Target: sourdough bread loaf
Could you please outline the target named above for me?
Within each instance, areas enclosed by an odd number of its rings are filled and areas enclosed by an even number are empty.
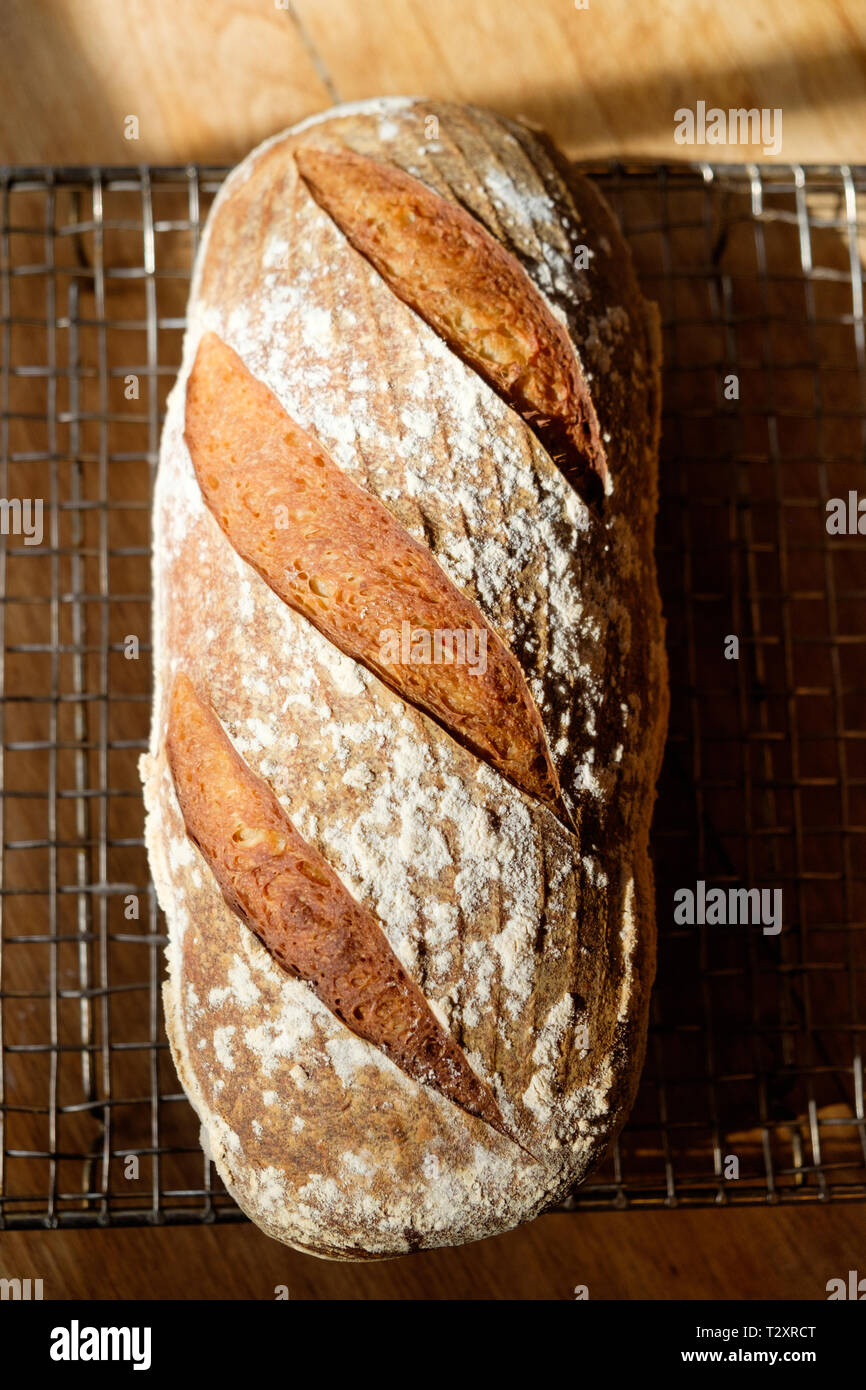
[[[149,859],[169,933],[165,1018],[179,1077],[201,1120],[203,1144],[239,1205],[273,1237],[335,1259],[384,1257],[504,1231],[564,1197],[604,1152],[631,1105],[642,1061],[655,954],[653,888],[647,840],[667,713],[666,669],[653,551],[659,409],[659,335],[655,308],[643,300],[614,217],[596,190],[533,131],[480,110],[425,100],[390,100],[339,108],[266,142],[230,175],[214,204],[195,266],[181,371],[168,403],[156,489],[154,528],[154,709],[150,753],[142,760]],[[460,662],[453,635],[472,631],[476,663]]]

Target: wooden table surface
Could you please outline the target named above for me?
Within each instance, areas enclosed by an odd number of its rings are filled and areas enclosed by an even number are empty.
[[[253,1227],[22,1233],[0,1234],[0,1277],[43,1278],[45,1299],[273,1299],[279,1285],[294,1299],[574,1300],[577,1285],[585,1286],[590,1300],[798,1299],[824,1301],[828,1279],[847,1276],[851,1268],[866,1274],[866,1231],[861,1208],[835,1206],[795,1210],[651,1211],[640,1213],[549,1214],[522,1228],[478,1244],[363,1265],[325,1261],[282,1247]]]
[[[763,158],[759,147],[686,149],[673,143],[675,110],[696,105],[781,108],[783,116],[782,160],[866,162],[866,7],[861,0],[772,0],[723,6],[699,0],[642,4],[624,0],[490,0],[82,0],[2,0],[0,22],[0,163],[232,162],[265,136],[334,102],[379,94],[416,93],[475,102],[538,121],[574,156]],[[12,1233],[0,1234],[0,1276],[43,1277],[46,1297],[269,1298],[280,1283],[296,1298],[572,1298],[575,1284],[587,1284],[591,1298],[825,1298],[826,1280],[866,1266],[866,1211],[859,1206],[811,1207],[550,1215],[509,1235],[474,1246],[367,1266],[329,1264],[284,1249],[249,1227],[120,1231]],[[128,139],[131,115],[137,118],[138,139]]]
[[[235,161],[261,138],[331,103],[382,94],[418,94],[476,102],[541,122],[571,155],[683,156],[673,139],[675,110],[705,100],[708,106],[782,109],[784,160],[866,161],[866,6],[859,0],[741,0],[729,6],[702,0],[586,0],[586,10],[566,0],[3,0],[0,9],[0,88],[7,96],[0,114],[0,160],[12,163],[49,162]],[[762,157],[760,148],[709,149],[718,158]],[[138,116],[139,140],[125,139],[125,118]]]

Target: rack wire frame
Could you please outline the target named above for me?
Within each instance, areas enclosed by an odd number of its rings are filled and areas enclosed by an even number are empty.
[[[658,549],[674,700],[654,831],[660,951],[646,1068],[633,1114],[605,1162],[568,1205],[601,1208],[863,1199],[866,1194],[866,1129],[862,1053],[866,915],[866,636],[858,628],[866,586],[866,536],[828,533],[826,500],[866,493],[866,351],[862,266],[866,169],[846,166],[607,165],[588,168],[613,203],[632,247],[646,294],[661,305],[666,359]],[[146,745],[151,681],[149,508],[165,396],[178,366],[189,277],[205,214],[227,170],[188,168],[0,169],[0,522],[2,526],[0,875],[0,1229],[242,1220],[198,1146],[198,1124],[177,1082],[163,1030],[159,992],[165,936],[144,857],[136,758]],[[677,925],[673,893],[698,882],[783,892],[783,930]],[[43,536],[36,538],[35,499],[43,499]],[[26,535],[24,498],[35,501]],[[735,635],[740,658],[723,655]]]

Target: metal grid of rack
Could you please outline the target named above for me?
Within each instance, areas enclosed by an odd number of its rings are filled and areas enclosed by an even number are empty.
[[[572,1205],[606,1207],[866,1197],[866,1137],[862,1053],[866,956],[866,632],[866,536],[827,534],[826,499],[866,493],[866,346],[863,307],[865,169],[694,165],[674,167],[609,165],[593,169],[630,239],[646,294],[661,304],[666,357],[658,551],[672,674],[672,721],[654,829],[660,949],[647,1063],[636,1107],[615,1148]],[[136,762],[146,742],[149,708],[149,506],[164,399],[179,362],[189,274],[200,230],[224,169],[0,170],[0,502],[2,573],[0,1084],[0,1226],[58,1226],[230,1220],[241,1216],[198,1148],[198,1125],[175,1077],[160,1017],[163,928],[147,873]],[[701,880],[709,886],[782,889],[784,928],[775,936],[754,927],[676,926],[672,894]],[[725,659],[727,637],[739,638],[739,659]]]

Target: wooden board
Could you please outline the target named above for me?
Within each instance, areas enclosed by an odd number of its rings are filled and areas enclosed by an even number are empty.
[[[827,1281],[864,1267],[866,1216],[862,1207],[732,1210],[724,1211],[659,1211],[639,1213],[552,1214],[509,1234],[456,1250],[442,1250],[364,1266],[319,1260],[281,1246],[251,1227],[0,1234],[0,1275],[43,1278],[45,1299],[274,1299],[277,1285],[287,1286],[291,1299],[575,1300],[575,1286],[586,1285],[590,1302],[602,1299],[825,1300]]]
[[[264,137],[329,103],[329,98],[294,22],[269,0],[122,0],[3,0],[0,33],[0,91],[16,94],[0,109],[0,160],[11,163],[138,163],[235,162]],[[138,119],[138,139],[127,139],[129,115]]]
[[[335,0],[296,0],[296,8],[342,99],[354,99],[372,92],[426,94],[485,104],[538,121],[573,156],[632,155],[663,159],[701,157],[735,160],[763,157],[760,147],[688,149],[673,142],[674,112],[704,99],[708,106],[783,108],[783,160],[862,160],[866,155],[864,52],[866,45],[866,7],[854,0],[820,3],[784,0],[721,6],[702,0],[647,5],[630,0],[587,0],[587,9],[577,9],[574,0],[536,0],[505,4],[497,0],[382,0],[373,5]]]
[[[683,106],[782,108],[782,160],[866,161],[866,9],[861,0],[766,0],[760,5],[720,6],[700,0],[648,5],[629,0],[585,0],[586,10],[562,0],[293,0],[18,0],[4,0],[0,22],[0,90],[15,95],[0,109],[0,160],[12,163],[51,162],[233,161],[266,135],[332,102],[383,93],[418,93],[485,104],[541,122],[575,156],[763,158],[760,146],[680,146],[674,140],[674,111]],[[124,138],[124,121],[131,114],[139,118],[139,141]]]

